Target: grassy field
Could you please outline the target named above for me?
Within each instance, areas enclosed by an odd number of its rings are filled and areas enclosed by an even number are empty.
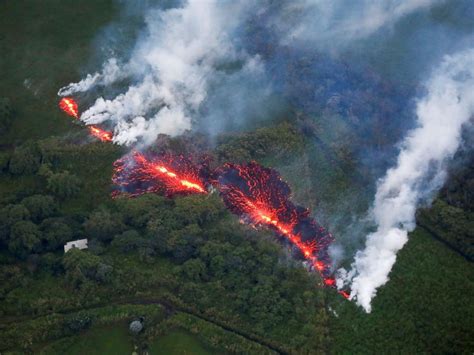
[[[200,355],[209,355],[214,353],[204,348],[197,339],[193,336],[185,332],[181,331],[177,331],[161,337],[151,344],[149,350],[149,354],[154,355],[185,355],[189,354]]]
[[[79,336],[70,337],[59,340],[42,349],[39,353],[44,355],[63,354],[80,355],[84,354],[99,355],[128,355],[132,353],[133,349],[133,342],[126,328],[125,324],[112,326],[94,328]]]

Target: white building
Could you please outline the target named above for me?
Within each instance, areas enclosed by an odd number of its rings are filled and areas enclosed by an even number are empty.
[[[69,251],[70,249],[74,248],[83,249],[87,249],[88,247],[88,239],[81,239],[79,240],[71,241],[65,244],[64,247],[64,251],[65,253]]]

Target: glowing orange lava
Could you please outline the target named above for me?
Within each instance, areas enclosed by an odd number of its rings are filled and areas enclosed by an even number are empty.
[[[325,270],[328,266],[318,259],[314,254],[316,250],[316,241],[304,242],[302,241],[300,236],[291,232],[294,226],[283,223],[270,213],[259,208],[249,200],[245,199],[244,204],[249,207],[247,213],[254,224],[260,224],[269,226],[274,228],[289,241],[296,246],[306,260],[310,261],[312,266],[321,273],[323,277],[323,281],[326,286],[336,288],[336,282],[334,278],[330,276],[325,276]]]
[[[146,193],[158,193],[163,194],[169,197],[179,194],[207,194],[206,184],[200,176],[199,169],[187,159],[182,156],[175,156],[168,154],[153,156],[143,153],[136,152],[116,161],[114,165],[115,169],[112,181],[120,190],[116,195],[124,193],[131,196],[137,196]]]
[[[78,119],[79,118],[78,107],[76,102],[73,98],[67,97],[69,98],[62,98],[59,103],[59,106],[65,113]],[[91,126],[87,126],[90,134],[95,137],[104,142],[111,142],[113,137],[112,132],[106,131],[94,125],[89,125]]]
[[[226,206],[231,212],[239,216],[242,222],[258,227],[263,225],[274,231],[280,239],[286,240],[298,257],[304,259],[312,268],[320,273],[323,285],[336,289],[336,281],[332,272],[332,263],[328,248],[334,239],[332,235],[311,218],[309,210],[293,204],[290,199],[291,190],[275,170],[264,167],[254,162],[240,165],[229,163],[210,173],[206,163],[195,164],[189,159],[181,155],[172,155],[168,153],[159,154],[134,152],[114,162],[115,171],[112,180],[116,188],[113,196],[127,195],[131,197],[149,193],[158,193],[170,197],[179,194],[207,193],[207,184],[211,183],[218,188]],[[350,295],[345,291],[338,292],[347,299]]]
[[[91,135],[95,137],[104,142],[111,142],[113,137],[113,136],[112,132],[106,131],[96,126],[92,125],[90,126],[88,126],[89,131]]]
[[[290,200],[290,188],[280,177],[274,169],[265,168],[254,162],[246,164],[238,165],[229,163],[225,164],[223,168],[219,169],[219,175],[216,184],[227,207],[234,213],[241,216],[241,220],[254,225],[267,226],[295,246],[303,258],[310,263],[312,267],[321,274],[324,284],[329,287],[336,288],[336,283],[331,270],[331,259],[328,252],[328,248],[333,239],[332,235],[310,218],[308,210],[294,205]]]
[[[347,293],[349,292],[342,290],[337,291],[340,293],[338,294],[341,294],[344,298],[349,299],[350,295],[350,293]]]
[[[244,203],[250,208],[248,212],[252,219],[253,223],[270,225],[276,229],[292,243],[296,245],[306,259],[312,259],[312,255],[315,251],[316,247],[316,242],[314,241],[304,243],[299,236],[292,233],[293,226],[283,223],[269,213],[270,212],[263,211],[254,205],[251,201],[247,199]],[[322,264],[314,258],[313,265],[319,270],[323,269],[318,265]]]
[[[62,98],[59,103],[59,105],[60,109],[64,111],[67,114],[76,118],[78,118],[78,106],[74,99],[70,98]]]
[[[158,162],[148,161],[143,155],[139,153],[135,153],[135,159],[143,165],[147,171],[159,176],[164,176],[185,188],[191,190],[201,193],[207,193],[206,189],[197,181],[193,182],[185,178],[180,177],[175,173],[165,166]]]

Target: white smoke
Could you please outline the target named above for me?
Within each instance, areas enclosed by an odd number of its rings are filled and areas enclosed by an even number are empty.
[[[79,92],[84,92],[89,90],[95,86],[101,85],[105,86],[111,84],[116,81],[124,77],[125,75],[124,71],[122,71],[118,65],[116,58],[110,58],[103,66],[101,73],[88,74],[86,78],[77,83],[72,83],[62,88],[58,92],[58,96],[67,96]]]
[[[309,39],[318,44],[328,40],[333,46],[340,42],[367,36],[385,26],[392,24],[400,18],[419,9],[425,8],[440,0],[408,0],[358,1],[351,5],[345,0],[307,0],[300,2],[287,1],[277,4],[278,12],[269,11],[276,3],[270,2],[199,0],[189,0],[180,7],[163,10],[147,8],[145,35],[141,36],[128,61],[121,64],[115,57],[106,61],[101,71],[88,75],[78,83],[72,83],[59,90],[58,95],[63,96],[89,91],[97,87],[104,87],[103,92],[108,96],[100,97],[80,117],[85,124],[106,123],[114,128],[114,143],[128,145],[139,143],[146,144],[152,143],[158,134],[178,135],[191,128],[208,96],[210,88],[220,84],[223,92],[230,93],[224,97],[216,95],[212,104],[216,106],[214,112],[209,112],[210,125],[225,127],[225,120],[237,120],[232,117],[223,116],[259,111],[262,107],[254,107],[270,94],[267,86],[258,92],[257,85],[267,85],[263,76],[263,65],[258,56],[251,57],[235,45],[241,39],[235,34],[249,18],[269,13],[265,20],[282,42]],[[119,81],[131,83],[127,89],[119,94],[112,93],[106,87]],[[232,67],[229,74],[226,68]]]
[[[474,115],[474,49],[469,49],[451,56],[447,56],[428,82],[426,96],[418,102],[416,111],[418,127],[410,132],[403,142],[396,166],[388,170],[384,178],[379,182],[372,210],[372,216],[377,226],[376,231],[367,236],[365,249],[357,252],[351,271],[347,274],[343,269],[338,282],[339,286],[351,280],[351,297],[369,313],[371,309],[371,300],[375,296],[377,289],[388,281],[390,272],[395,262],[397,253],[408,240],[408,233],[415,228],[415,213],[418,205],[429,200],[442,185],[445,178],[445,162],[455,154],[460,144],[462,127],[471,121]]]
[[[286,2],[283,6],[282,17],[273,23],[275,29],[279,31],[283,41],[288,44],[298,40],[311,41],[318,46],[333,50],[342,47],[352,41],[367,37],[379,30],[393,25],[403,17],[420,10],[427,9],[437,3],[441,3],[444,0],[380,0],[376,1],[370,0],[349,1],[345,0],[307,0]]]
[[[108,121],[114,125],[114,143],[129,145],[139,141],[145,144],[151,143],[159,133],[178,135],[191,128],[193,118],[206,98],[209,87],[216,78],[223,78],[218,67],[230,63],[240,63],[239,72],[251,75],[260,70],[258,58],[250,56],[234,47],[231,40],[233,32],[239,24],[239,18],[245,10],[245,1],[238,4],[226,2],[190,0],[183,7],[164,10],[150,10],[146,18],[146,36],[135,48],[129,62],[119,67],[115,58],[108,61],[101,72],[90,75],[80,82],[71,84],[59,91],[62,96],[89,90],[98,85],[108,85],[122,79],[131,79],[134,83],[127,90],[111,99],[101,97],[79,117],[87,124],[96,124]]]

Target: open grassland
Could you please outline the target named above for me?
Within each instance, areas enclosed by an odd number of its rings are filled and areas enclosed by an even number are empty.
[[[212,354],[211,352],[206,350],[194,337],[186,333],[181,331],[177,331],[169,334],[157,339],[150,347],[149,353],[152,355],[170,354],[177,355],[191,354],[202,355],[208,355]]]
[[[133,349],[133,345],[126,328],[125,324],[105,327],[96,327],[78,336],[63,339],[51,344],[40,350],[40,354],[69,354],[80,355],[84,354],[99,355],[128,355],[132,353]]]

